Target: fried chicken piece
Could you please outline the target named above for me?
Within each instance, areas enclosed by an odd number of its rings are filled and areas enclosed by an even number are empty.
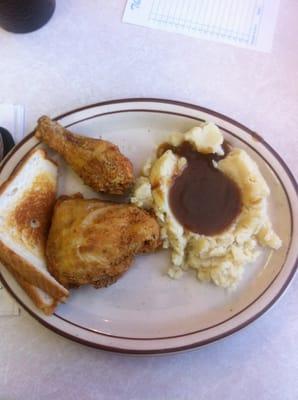
[[[72,133],[56,122],[51,120],[48,116],[44,116],[39,119],[35,134],[36,138],[43,141],[51,148],[57,151],[82,179],[86,185],[88,185],[97,192],[106,192],[112,194],[125,194],[131,187],[134,181],[132,162],[122,154],[117,146],[107,141],[98,139],[81,136]]]
[[[66,287],[76,287],[86,284],[91,284],[96,287],[105,287],[113,283],[128,269],[137,253],[154,252],[160,245],[160,229],[156,219],[147,212],[131,204],[117,204],[96,199],[84,199],[80,194],[71,197],[63,196],[56,201],[52,222],[48,239],[46,252],[48,269],[58,281]]]

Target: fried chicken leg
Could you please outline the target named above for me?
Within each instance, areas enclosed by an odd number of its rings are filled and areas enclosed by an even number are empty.
[[[152,252],[160,246],[160,230],[156,219],[147,212],[131,204],[116,204],[95,199],[89,200],[77,195],[72,197],[64,196],[57,200],[48,239],[46,252],[48,268],[58,281],[66,287],[76,287],[86,284],[91,284],[96,287],[104,287],[113,283],[128,269],[137,253]]]
[[[131,162],[122,154],[117,146],[107,141],[77,135],[72,133],[56,122],[45,116],[38,119],[38,124],[35,133],[36,138],[45,142],[48,146],[57,151],[82,179],[85,183],[98,192],[104,192],[112,194],[123,194],[129,190],[133,183],[133,168]]]

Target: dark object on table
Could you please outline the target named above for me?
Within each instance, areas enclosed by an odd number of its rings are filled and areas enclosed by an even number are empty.
[[[55,9],[55,0],[0,0],[0,26],[5,30],[16,33],[26,33],[34,31],[46,24],[53,14]]]
[[[2,160],[5,156],[11,149],[15,144],[14,140],[12,136],[8,130],[2,127],[0,127],[0,160]]]

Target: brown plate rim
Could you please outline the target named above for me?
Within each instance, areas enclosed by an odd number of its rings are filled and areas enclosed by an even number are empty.
[[[136,350],[104,345],[88,341],[88,340],[79,338],[51,325],[31,311],[14,293],[9,286],[0,272],[0,278],[4,286],[22,307],[33,317],[46,327],[51,330],[67,338],[82,344],[96,348],[120,353],[137,354],[154,354],[173,353],[198,348],[228,336],[238,331],[257,319],[269,309],[281,296],[290,283],[296,272],[298,267],[298,257],[297,257],[290,274],[280,290],[268,304],[252,317],[235,327],[219,335],[187,345],[163,349],[141,350]],[[57,120],[61,119],[77,112],[86,110],[90,108],[99,107],[121,103],[148,102],[167,104],[179,106],[207,113],[216,117],[224,120],[241,129],[260,142],[268,149],[279,162],[287,174],[297,194],[298,192],[298,185],[293,175],[288,167],[281,157],[259,134],[251,130],[244,125],[233,119],[215,111],[197,105],[176,100],[161,99],[155,98],[125,98],[100,102],[77,108],[62,114],[53,119]],[[33,136],[33,131],[16,146],[11,151],[5,158],[1,164],[0,173],[7,162],[18,149]]]

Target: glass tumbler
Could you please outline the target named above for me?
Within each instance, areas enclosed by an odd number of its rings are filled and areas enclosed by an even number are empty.
[[[8,31],[16,33],[26,33],[34,31],[46,24],[53,14],[55,9],[55,0],[0,0],[0,27]]]

